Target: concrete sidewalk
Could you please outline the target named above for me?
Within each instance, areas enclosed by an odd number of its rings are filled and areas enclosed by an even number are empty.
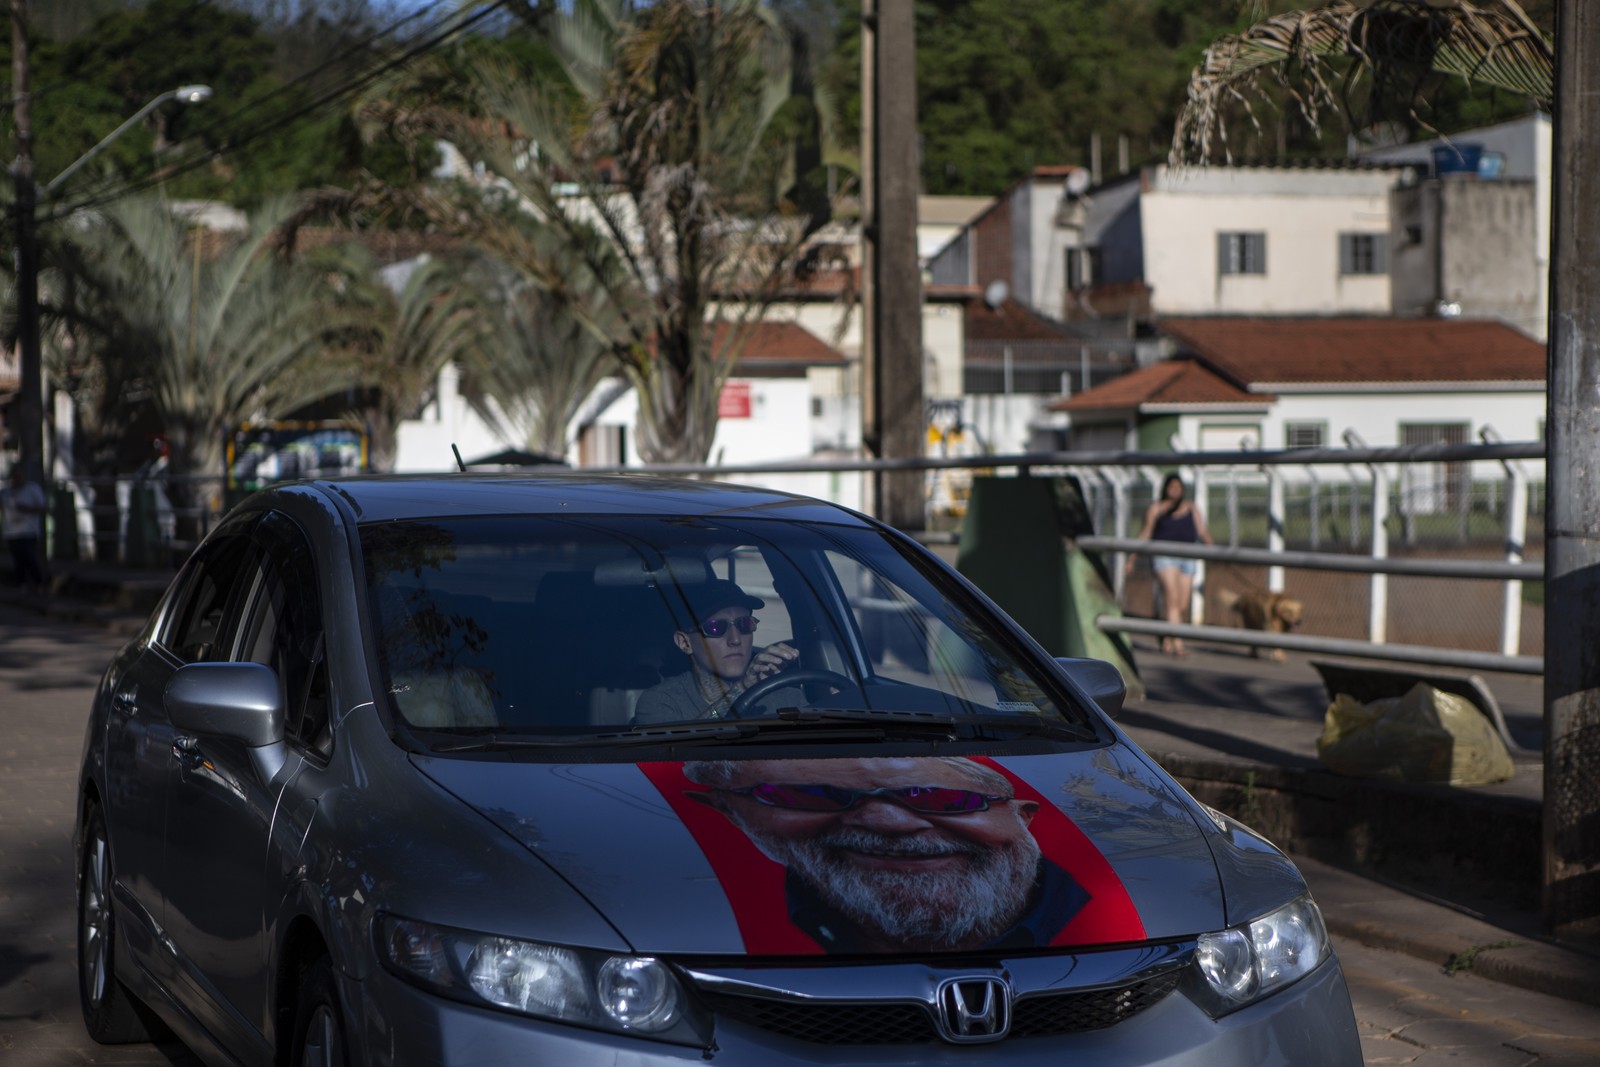
[[[1291,654],[1282,663],[1253,658],[1243,649],[1190,642],[1190,655],[1173,659],[1142,640],[1133,644],[1146,695],[1125,707],[1118,724],[1199,799],[1241,818],[1296,856],[1335,935],[1566,999],[1600,1006],[1600,946],[1557,941],[1544,935],[1539,907],[1542,788],[1542,678],[1517,675],[1483,675],[1522,751],[1512,753],[1516,773],[1506,782],[1470,787],[1395,784],[1338,776],[1320,766],[1315,749],[1330,699],[1309,657]]]
[[[1462,971],[1573,1001],[1600,1006],[1600,946],[1563,943],[1543,936],[1538,908],[1540,846],[1542,681],[1522,676],[1485,676],[1518,743],[1528,750],[1516,755],[1516,773],[1509,782],[1469,788],[1394,785],[1332,775],[1316,761],[1316,742],[1329,699],[1307,657],[1291,655],[1281,664],[1230,648],[1191,643],[1191,654],[1180,659],[1158,655],[1152,643],[1134,642],[1147,696],[1126,706],[1118,721],[1128,734],[1202,801],[1238,816],[1295,855],[1335,937],[1408,954],[1452,972]],[[171,575],[69,563],[57,567],[54,596],[36,609],[57,618],[135,634]],[[0,591],[0,602],[17,603],[17,593]]]

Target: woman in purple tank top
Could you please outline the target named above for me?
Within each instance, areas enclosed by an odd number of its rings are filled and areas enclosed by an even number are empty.
[[[1181,477],[1174,473],[1167,476],[1162,485],[1160,496],[1147,510],[1139,538],[1157,541],[1213,544],[1212,538],[1198,509],[1187,497]],[[1152,566],[1161,603],[1161,612],[1167,622],[1186,623],[1189,617],[1189,608],[1197,562],[1188,556],[1153,555]],[[1161,652],[1181,656],[1186,654],[1182,639],[1174,637],[1162,637]],[[1127,573],[1132,574],[1136,557],[1129,555],[1126,566]]]

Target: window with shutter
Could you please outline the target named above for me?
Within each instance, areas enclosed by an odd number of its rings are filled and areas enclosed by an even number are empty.
[[[1339,270],[1341,275],[1375,275],[1387,273],[1387,233],[1341,233],[1339,237]]]
[[[1266,274],[1266,256],[1265,233],[1247,232],[1237,233],[1219,232],[1217,236],[1218,270],[1219,275]]]

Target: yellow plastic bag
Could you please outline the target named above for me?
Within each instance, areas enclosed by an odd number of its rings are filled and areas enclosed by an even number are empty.
[[[1419,683],[1403,696],[1362,704],[1346,694],[1339,694],[1328,708],[1317,750],[1322,765],[1339,774],[1396,781],[1480,785],[1509,779],[1515,768],[1504,744],[1485,716],[1466,698]]]

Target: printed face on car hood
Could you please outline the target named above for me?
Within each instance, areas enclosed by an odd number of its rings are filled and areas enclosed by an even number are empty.
[[[425,773],[529,847],[586,895],[639,952],[777,956],[816,954],[934,954],[1102,945],[1181,936],[1223,926],[1222,898],[1215,864],[1199,827],[1168,785],[1118,746],[1093,751],[1026,757],[868,757],[566,765],[483,763],[415,757]]]

